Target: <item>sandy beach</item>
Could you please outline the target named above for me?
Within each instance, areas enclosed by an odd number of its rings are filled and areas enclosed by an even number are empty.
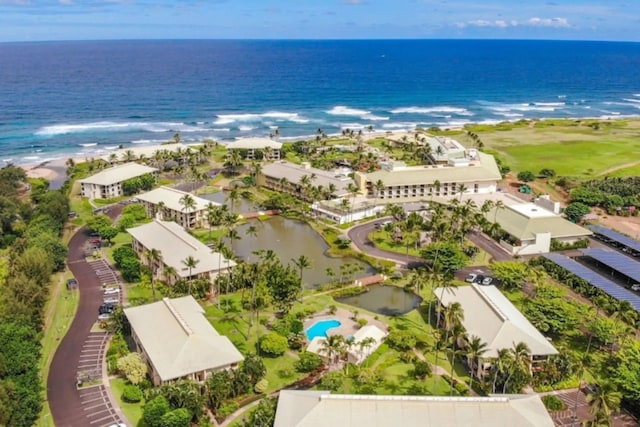
[[[37,164],[38,165],[21,165],[20,167],[24,169],[28,178],[44,178],[50,182],[49,189],[59,189],[63,184],[66,179],[66,160],[59,159],[57,160],[49,161]],[[73,159],[77,161],[81,162],[85,159]]]

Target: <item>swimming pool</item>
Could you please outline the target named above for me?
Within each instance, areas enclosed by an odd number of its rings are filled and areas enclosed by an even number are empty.
[[[340,321],[333,319],[329,319],[327,320],[322,320],[315,323],[310,327],[306,331],[307,339],[310,341],[316,337],[320,337],[327,338],[327,330],[338,327],[342,324]]]

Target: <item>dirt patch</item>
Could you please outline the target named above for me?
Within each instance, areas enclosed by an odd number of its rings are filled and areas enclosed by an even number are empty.
[[[640,217],[632,217],[612,216],[603,211],[595,211],[599,215],[597,222],[605,227],[613,229],[629,236],[637,240],[640,240]]]

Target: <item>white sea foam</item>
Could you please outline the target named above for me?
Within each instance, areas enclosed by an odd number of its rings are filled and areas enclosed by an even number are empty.
[[[97,143],[85,143],[83,144],[79,144],[80,146],[85,147],[90,147],[97,146]]]
[[[36,132],[36,135],[47,136],[52,136],[77,133],[92,132],[98,131],[101,132],[116,132],[136,130],[141,130],[151,132],[166,132],[170,131],[189,132],[202,131],[202,128],[178,122],[119,122],[101,121],[82,124],[60,124],[43,127]]]
[[[473,115],[473,113],[464,108],[455,107],[447,106],[423,107],[411,106],[413,107],[403,107],[394,109],[390,111],[393,114],[428,114],[439,113],[444,114],[448,113],[460,115]]]
[[[382,125],[383,130],[384,129],[415,129],[417,125],[417,123],[407,122],[395,122],[391,123],[387,123]]]
[[[535,102],[533,103],[535,106],[548,107],[559,107],[567,105],[564,103],[566,102]]]
[[[297,121],[308,120],[302,117],[297,113],[292,113],[276,111],[270,111],[263,113],[253,113],[231,114],[220,114],[216,116],[218,118],[212,123],[219,125],[230,124],[238,121],[241,122],[245,122],[260,121],[265,118],[286,121],[291,121],[295,122]],[[306,122],[300,122],[305,124]]]
[[[364,115],[368,115],[372,113],[369,111],[360,109],[350,108],[346,106],[336,106],[329,110],[325,113],[333,115],[352,116],[356,116],[360,117]]]
[[[640,99],[624,98],[622,99],[625,101],[626,101],[634,103],[640,103]]]
[[[361,116],[360,117],[365,120],[376,121],[385,121],[389,120],[389,117],[385,116],[380,116],[372,114],[365,114]]]
[[[229,132],[230,130],[230,128],[213,128],[212,131],[221,132]]]
[[[347,129],[354,130],[360,130],[360,129],[364,130],[366,127],[366,125],[365,124],[357,123],[344,123],[339,125],[339,127],[343,130]]]
[[[238,128],[239,130],[245,132],[250,131],[255,129],[255,127],[251,126],[243,125],[238,126]]]
[[[120,148],[117,146],[105,146],[104,148],[107,150],[114,150]]]
[[[224,125],[234,123],[236,120],[232,118],[219,118],[212,122],[216,125]]]
[[[514,118],[523,117],[524,115],[520,113],[503,112],[499,111],[496,111],[492,114],[498,115],[509,118]]]

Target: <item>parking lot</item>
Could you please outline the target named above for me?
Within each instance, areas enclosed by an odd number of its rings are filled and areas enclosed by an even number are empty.
[[[104,386],[101,384],[91,387],[85,388],[80,390],[80,396],[82,407],[88,420],[89,426],[102,427],[106,427],[123,422],[112,405],[108,397]]]

